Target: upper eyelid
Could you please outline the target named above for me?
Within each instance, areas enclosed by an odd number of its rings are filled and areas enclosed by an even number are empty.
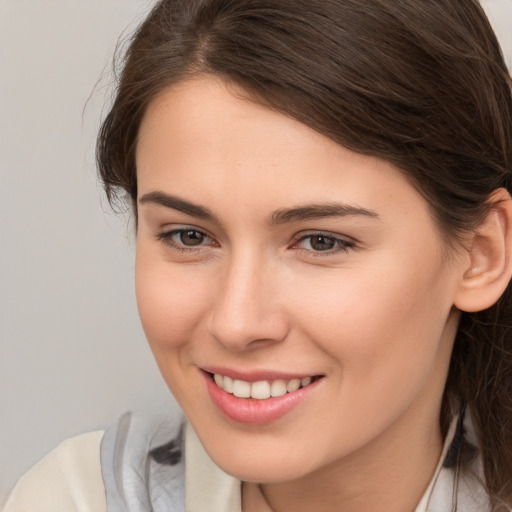
[[[161,236],[173,234],[185,231],[196,231],[207,237],[211,239],[215,239],[215,237],[208,232],[208,230],[192,225],[179,225],[179,227],[165,227],[157,231],[157,236]]]
[[[298,233],[292,239],[294,243],[296,242],[312,236],[323,236],[344,242],[349,243],[355,244],[359,243],[358,240],[351,236],[341,234],[323,230],[309,230]]]

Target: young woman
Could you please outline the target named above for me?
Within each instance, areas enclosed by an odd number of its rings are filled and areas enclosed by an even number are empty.
[[[423,512],[511,510],[512,504],[512,373],[511,299],[512,251],[512,85],[497,42],[477,0],[441,0],[166,0],[159,2],[133,38],[127,52],[114,103],[98,138],[98,165],[109,200],[129,200],[137,226],[136,289],[141,321],[162,374],[188,419],[179,433],[165,424],[126,415],[110,430],[67,441],[23,478],[5,510],[180,510],[208,512],[364,511]]]

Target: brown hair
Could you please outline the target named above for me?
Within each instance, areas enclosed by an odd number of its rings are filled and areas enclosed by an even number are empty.
[[[111,204],[126,193],[136,209],[137,189],[135,155],[139,125],[150,101],[162,90],[197,73],[210,73],[241,86],[251,99],[294,118],[352,150],[384,159],[399,167],[431,205],[443,233],[451,240],[476,226],[489,207],[488,198],[495,189],[512,187],[512,104],[511,81],[498,43],[478,0],[203,0],[161,0],[135,33],[126,52],[112,109],[104,121],[98,138],[97,155],[99,171]],[[487,487],[497,511],[501,503],[512,506],[512,290],[510,286],[496,305],[482,313],[463,314],[455,344],[442,410],[443,429],[451,413],[465,404],[470,406],[482,456]]]

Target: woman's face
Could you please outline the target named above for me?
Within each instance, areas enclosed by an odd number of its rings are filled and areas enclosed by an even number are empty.
[[[141,127],[137,150],[138,210],[136,277],[137,298],[142,324],[162,374],[211,457],[226,471],[246,481],[273,482],[290,480],[338,464],[399,450],[401,446],[439,438],[439,408],[458,317],[452,305],[460,276],[461,258],[448,256],[426,201],[393,166],[379,160],[352,152],[294,120],[243,99],[217,79],[203,76],[170,89],[150,104]]]

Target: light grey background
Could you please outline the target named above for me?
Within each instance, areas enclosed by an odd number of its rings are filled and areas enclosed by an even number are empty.
[[[127,26],[133,30],[137,19],[147,11],[154,0],[0,0],[0,504],[20,474],[67,436],[108,426],[124,410],[175,407],[156,369],[138,321],[133,290],[133,242],[128,218],[111,214],[105,200],[101,201],[94,166],[94,139],[108,91],[110,63],[117,39]],[[512,0],[484,0],[506,49],[508,65],[512,68]]]
[[[109,93],[111,61],[117,38],[128,25],[133,29],[136,19],[148,11],[151,0],[2,0],[0,8],[0,503],[21,473],[66,437],[87,431],[104,428],[125,410],[153,408],[171,399],[153,361],[138,320],[133,290],[133,243],[128,218],[111,213],[105,200],[101,200],[94,163],[94,141],[103,105]]]

